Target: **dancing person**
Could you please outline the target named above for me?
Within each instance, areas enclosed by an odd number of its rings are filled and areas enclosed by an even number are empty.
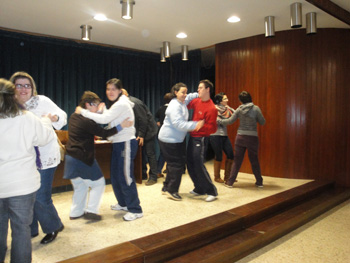
[[[105,179],[98,163],[95,158],[94,136],[109,137],[119,132],[125,127],[129,127],[134,123],[127,120],[108,130],[103,128],[95,122],[78,114],[73,113],[69,119],[68,136],[68,141],[66,147],[64,174],[64,179],[70,179],[74,190],[72,200],[72,204],[70,212],[70,219],[73,220],[83,217],[88,220],[101,220],[103,217],[99,214],[99,210],[102,198],[105,188]],[[79,106],[95,114],[98,110],[101,100],[98,95],[90,91],[85,91],[79,103]]]
[[[198,91],[199,97],[191,101],[188,105],[188,109],[193,109],[193,114],[192,121],[206,120],[204,126],[198,131],[191,131],[187,149],[187,168],[195,188],[190,193],[194,195],[207,195],[205,201],[210,202],[216,200],[218,195],[217,190],[211,179],[209,174],[204,164],[210,134],[214,133],[217,129],[217,125],[216,121],[218,112],[213,102],[210,97],[214,87],[212,83],[208,80],[202,80],[199,82]]]
[[[124,211],[129,212],[122,217],[126,221],[131,221],[143,217],[142,208],[141,208],[135,181],[134,174],[134,160],[136,156],[138,145],[135,135],[135,128],[133,124],[131,127],[125,128],[118,133],[107,138],[113,142],[113,147],[111,159],[111,181],[114,193],[118,202],[117,204],[111,206],[112,210]],[[104,109],[102,114],[94,113],[87,110],[79,106],[77,107],[75,112],[98,123],[103,124],[109,123],[109,128],[114,127],[127,117],[130,121],[134,121],[134,116],[133,109],[134,103],[129,100],[122,92],[123,86],[121,80],[114,78],[107,81],[106,86],[106,94],[108,99],[107,103],[111,105],[109,109]]]
[[[173,97],[171,93],[166,93],[164,96],[163,101],[164,99],[164,105],[161,106],[157,111],[155,115],[155,117],[157,121],[158,130],[158,134],[159,136],[159,132],[163,124],[165,117],[165,113],[168,106],[172,98]],[[165,163],[165,160],[161,151],[160,150],[159,155],[157,162],[157,174],[158,178],[160,177],[164,177],[164,175],[162,173],[163,168]]]
[[[38,149],[40,157],[40,165],[38,168],[41,180],[41,186],[37,193],[34,208],[34,212],[33,221],[31,225],[31,236],[35,237],[39,235],[38,223],[40,223],[42,230],[46,235],[41,241],[41,244],[47,244],[53,241],[64,227],[53,203],[52,198],[52,187],[55,171],[60,162],[60,151],[58,142],[56,140]],[[42,95],[38,95],[35,83],[32,77],[27,72],[16,72],[11,76],[10,81],[16,86],[16,96],[18,101],[29,111],[30,111],[39,117],[46,115],[51,119],[52,125],[57,131],[67,124],[67,114],[62,110],[51,100],[47,97]]]
[[[251,164],[252,170],[256,180],[255,185],[261,188],[263,187],[263,180],[261,173],[258,157],[259,139],[258,141],[257,122],[261,125],[265,125],[265,119],[259,107],[253,104],[251,96],[247,91],[242,91],[239,95],[239,99],[242,104],[237,108],[235,112],[230,118],[226,119],[222,119],[218,120],[218,124],[228,125],[233,123],[239,118],[240,122],[235,141],[235,161],[232,168],[230,176],[226,183],[224,185],[230,188],[232,188],[237,176],[244,158],[245,151],[247,150],[249,159]]]
[[[11,250],[11,262],[19,262],[24,263],[31,262],[32,257],[31,236],[30,226],[33,219],[33,212],[36,193],[40,186],[40,175],[36,166],[36,152],[35,147],[42,146],[51,142],[56,142],[57,138],[52,128],[50,119],[42,116],[41,120],[32,113],[22,109],[15,97],[16,91],[15,85],[11,82],[4,79],[0,79],[0,143],[1,147],[0,154],[0,262],[4,262],[7,249],[8,221],[10,224],[12,233]],[[26,88],[30,86],[22,86]]]
[[[214,167],[214,181],[219,183],[223,183],[228,180],[233,162],[234,156],[232,145],[228,136],[227,132],[227,128],[224,124],[219,124],[216,132],[210,135],[210,143],[213,150],[215,154]],[[219,92],[214,98],[215,106],[218,111],[218,119],[226,119],[230,117],[234,113],[234,109],[228,106],[228,98],[224,92]],[[220,174],[221,165],[223,157],[223,152],[225,153],[226,157],[225,165],[224,180],[221,179]]]
[[[166,116],[158,136],[159,143],[161,151],[167,164],[167,172],[162,191],[168,195],[172,199],[178,201],[182,200],[182,197],[178,193],[180,184],[186,161],[186,143],[185,138],[188,131],[199,130],[204,124],[204,120],[196,121],[188,121],[189,114],[187,108],[188,103],[192,100],[198,97],[198,93],[192,93],[187,95],[187,86],[183,83],[177,83],[172,87],[171,92],[173,99],[171,100],[165,113]]]

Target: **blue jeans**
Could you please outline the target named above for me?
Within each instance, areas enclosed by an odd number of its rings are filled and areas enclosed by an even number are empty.
[[[35,235],[38,234],[38,222],[39,222],[43,232],[47,234],[56,231],[62,227],[63,225],[54,205],[51,197],[52,193],[52,185],[55,171],[57,167],[53,167],[55,168],[51,168],[43,170],[39,170],[41,178],[41,184],[40,188],[37,193],[35,202],[34,207],[34,212],[33,221],[31,225],[31,235]]]
[[[111,162],[111,170],[110,174],[113,191],[120,206],[127,207],[129,212],[136,213],[142,213],[142,209],[140,203],[134,177],[134,159],[135,159],[138,147],[138,142],[134,139],[129,141],[117,143],[113,143],[113,148]]]
[[[35,198],[36,192],[27,195],[4,198],[0,198],[0,262],[4,262],[7,249],[8,222],[10,219],[12,233],[11,252],[11,262],[18,262],[22,263],[31,262],[31,255],[32,251],[31,242],[30,225],[32,221],[33,215],[33,209]]]

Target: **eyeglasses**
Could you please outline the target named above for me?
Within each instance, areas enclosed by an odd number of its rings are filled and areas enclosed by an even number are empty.
[[[90,106],[95,106],[96,107],[100,105],[97,103],[90,103],[89,102]]]
[[[16,89],[24,89],[22,88],[27,89],[31,89],[31,85],[29,84],[15,84]]]

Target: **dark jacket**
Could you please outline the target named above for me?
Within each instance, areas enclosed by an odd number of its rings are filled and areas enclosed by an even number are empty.
[[[71,156],[91,166],[95,158],[94,136],[107,137],[111,136],[117,133],[116,127],[111,129],[107,130],[103,128],[92,120],[86,118],[79,114],[73,113],[69,119],[68,134],[69,138],[66,147],[66,153]]]
[[[135,104],[133,108],[135,117],[135,121],[134,125],[136,130],[136,137],[140,137],[145,139],[143,140],[149,140],[156,136],[158,129],[157,125],[154,119],[152,114],[146,105],[142,101],[137,98],[130,96],[129,95],[129,99]]]

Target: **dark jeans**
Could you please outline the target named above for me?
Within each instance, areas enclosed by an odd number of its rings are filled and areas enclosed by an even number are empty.
[[[63,225],[55,207],[52,200],[52,187],[54,175],[55,171],[57,167],[42,170],[38,170],[40,174],[41,180],[41,185],[36,195],[36,200],[34,206],[34,212],[33,221],[31,225],[31,235],[35,235],[38,234],[38,222],[39,222],[43,232],[47,234],[56,231],[62,227]]]
[[[187,168],[190,176],[193,182],[195,187],[193,191],[199,194],[206,194],[216,196],[218,195],[217,190],[211,179],[209,174],[204,164],[208,143],[209,137],[190,137],[188,144],[187,151]]]
[[[118,202],[118,204],[124,207],[126,206],[129,212],[136,213],[141,213],[142,209],[140,203],[134,177],[134,159],[135,159],[138,147],[138,142],[134,139],[129,141],[117,143],[113,143],[113,147],[111,163],[111,182],[113,190]]]
[[[210,136],[210,143],[213,150],[215,154],[215,160],[218,161],[222,161],[223,157],[222,151],[223,152],[226,154],[227,159],[233,160],[234,159],[234,155],[232,145],[230,141],[228,136],[220,136],[212,135],[214,136]]]
[[[31,234],[30,227],[33,217],[33,210],[36,192],[27,195],[4,198],[0,198],[0,262],[4,262],[7,249],[8,222],[10,222],[12,232],[11,253],[11,262],[26,263],[31,261],[32,248],[31,243]]]
[[[258,157],[258,153],[259,141],[257,136],[237,135],[235,142],[235,160],[231,172],[230,177],[227,184],[232,185],[235,181],[243,161],[246,149],[248,151],[248,155],[251,165],[253,173],[256,179],[256,184],[262,185],[263,181],[261,176],[261,172]]]
[[[182,175],[186,161],[186,142],[178,143],[166,143],[159,141],[160,148],[167,163],[167,171],[166,178],[164,182],[164,189],[170,193],[178,193],[180,184],[181,183]]]
[[[150,169],[149,172],[149,179],[157,181],[157,164],[155,148],[155,137],[151,138],[153,139],[148,140],[144,140],[144,144],[142,150],[142,155],[143,153],[142,160],[142,172],[143,178],[147,176],[147,161],[149,164]]]
[[[162,174],[162,172],[165,162],[165,160],[161,151],[160,149],[159,159],[158,157],[157,166],[157,172],[158,174]]]

